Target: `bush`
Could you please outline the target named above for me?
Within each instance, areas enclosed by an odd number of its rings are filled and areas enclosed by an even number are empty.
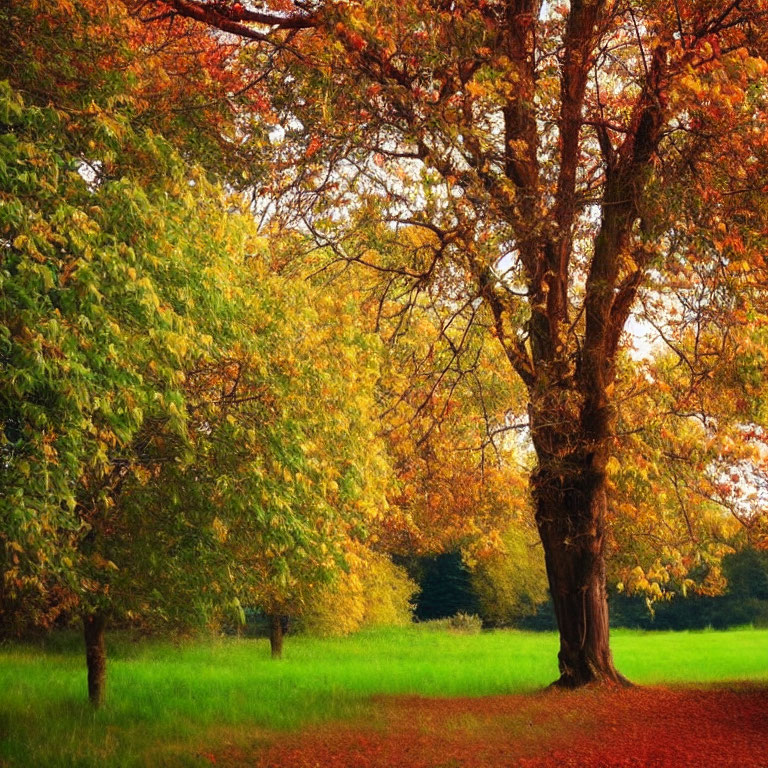
[[[487,626],[507,626],[517,624],[524,618],[535,615],[538,609],[547,599],[547,580],[542,549],[538,544],[534,533],[520,525],[511,528],[502,535],[503,551],[478,559],[473,569],[471,582],[479,602],[480,613]]]
[[[367,627],[386,626],[402,626],[411,622],[413,611],[412,598],[419,588],[410,578],[404,569],[394,564],[386,555],[362,548],[348,557],[349,571],[341,574],[334,582],[315,591],[308,600],[301,615],[300,624],[302,629],[309,633],[322,636],[343,636]]]
[[[449,631],[464,634],[476,634],[481,632],[483,625],[482,619],[477,614],[468,614],[463,612],[459,612],[453,616],[419,622],[420,626],[430,629]]]

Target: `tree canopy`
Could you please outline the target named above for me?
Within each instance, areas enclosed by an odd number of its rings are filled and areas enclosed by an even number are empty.
[[[382,574],[397,595],[387,613],[399,621],[412,587],[386,556],[462,550],[494,611],[520,613],[541,594],[540,564],[529,533],[537,530],[561,638],[560,685],[623,681],[609,653],[606,578],[653,598],[724,588],[721,558],[741,542],[766,547],[764,362],[768,163],[766,139],[766,0],[627,2],[623,0],[436,0],[243,3],[184,0],[12,2],[0,9],[7,44],[0,54],[0,319],[0,459],[3,610],[45,625],[73,612],[85,618],[90,653],[104,656],[89,629],[109,615],[147,624],[200,623],[256,604],[278,619],[316,603],[312,620],[344,631],[365,621],[365,568]],[[341,588],[348,599],[343,622],[331,614]],[[631,349],[645,335],[651,349]]]
[[[649,302],[682,279],[691,295],[717,264],[720,268],[707,301],[722,308],[728,321],[739,322],[728,276],[747,273],[749,286],[760,287],[765,227],[759,190],[764,188],[765,5],[763,1],[634,3],[604,0],[551,4],[534,0],[380,3],[363,1],[269,6],[166,0],[141,6],[167,18],[194,19],[248,42],[246,60],[260,73],[285,139],[278,143],[274,189],[285,191],[286,211],[333,248],[336,258],[363,263],[389,277],[383,294],[410,285],[414,295],[432,295],[459,314],[480,316],[527,390],[529,426],[538,461],[530,482],[561,636],[561,683],[572,686],[592,679],[619,680],[610,658],[605,590],[606,472],[616,439],[616,374],[626,323],[644,297]],[[392,242],[385,255],[350,247],[360,219],[387,222],[378,236]],[[403,227],[416,225],[436,235],[432,247],[403,248]]]

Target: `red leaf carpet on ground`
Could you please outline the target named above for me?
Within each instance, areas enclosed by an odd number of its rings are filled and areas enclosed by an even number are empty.
[[[557,766],[588,768],[623,766],[634,768],[674,768],[697,767],[768,768],[768,687],[744,686],[729,688],[638,688],[623,690],[588,689],[575,692],[549,691],[534,695],[467,699],[432,699],[417,697],[377,698],[371,717],[364,722],[330,724],[297,734],[275,736],[267,748],[215,754],[216,765],[249,765],[263,768],[547,768]]]

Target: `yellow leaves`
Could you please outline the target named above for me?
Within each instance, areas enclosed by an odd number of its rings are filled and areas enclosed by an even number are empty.
[[[184,334],[173,332],[166,332],[162,338],[167,348],[179,361],[183,361],[186,357],[190,349],[189,339]]]
[[[153,473],[142,467],[137,467],[134,471],[134,476],[139,484],[142,486],[146,486],[153,477]]]
[[[340,572],[332,583],[324,585],[309,585],[309,593],[304,604],[302,623],[311,631],[323,634],[342,635],[356,631],[366,626],[401,625],[409,623],[411,619],[411,599],[417,588],[402,568],[394,565],[386,556],[359,545],[353,543],[345,554],[348,567],[347,572]]]
[[[184,414],[179,407],[176,402],[170,401],[167,407],[169,414],[174,417],[182,418]]]
[[[29,240],[28,236],[22,234],[15,237],[12,242],[13,248],[21,251],[25,250],[26,245],[28,244]]]
[[[487,93],[487,88],[483,85],[479,83],[474,80],[472,80],[465,85],[465,90],[472,98],[477,99],[484,97]]]
[[[678,84],[681,91],[686,92],[692,95],[697,99],[700,99],[707,94],[707,86],[700,78],[693,74],[686,74],[679,79]]]
[[[508,144],[509,149],[513,152],[513,154],[520,157],[524,157],[528,151],[528,146],[527,142],[523,139],[515,139],[509,141]]]
[[[94,553],[90,559],[92,564],[99,570],[111,571],[115,571],[119,570],[117,565],[112,561],[105,558],[100,553]]]
[[[151,280],[147,277],[142,277],[134,283],[137,287],[142,289],[141,294],[144,303],[150,308],[154,310],[159,310],[160,306],[160,301]]]
[[[626,576],[622,584],[622,591],[626,591],[629,594],[644,594],[652,599],[660,599],[662,596],[662,591],[658,582],[650,580],[641,566],[635,566]]]
[[[44,441],[42,447],[43,454],[47,462],[54,464],[58,462],[58,452],[54,446],[48,441]]]
[[[742,47],[731,53],[733,59],[737,59],[745,74],[751,80],[755,80],[764,77],[768,74],[768,63],[764,58],[751,56],[748,49]]]
[[[303,473],[299,471],[297,471],[294,476],[294,482],[298,485],[302,485],[305,489],[310,488],[313,484],[312,479]]]
[[[738,274],[741,273],[747,273],[751,272],[753,268],[751,263],[746,259],[738,259],[730,262],[727,267],[729,272]],[[740,248],[743,250],[743,243]]]
[[[229,530],[227,526],[219,517],[215,517],[212,523],[212,529],[215,537],[220,543],[224,543],[227,541],[229,534]]]

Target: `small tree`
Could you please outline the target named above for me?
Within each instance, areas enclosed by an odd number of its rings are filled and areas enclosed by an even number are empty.
[[[480,614],[486,623],[497,626],[513,625],[526,616],[535,614],[539,606],[547,601],[548,596],[543,554],[532,530],[524,525],[518,524],[502,534],[503,550],[476,559],[473,563],[471,583],[478,596]]]

